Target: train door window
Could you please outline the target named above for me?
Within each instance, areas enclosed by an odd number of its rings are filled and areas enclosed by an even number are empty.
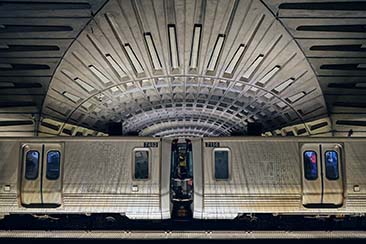
[[[335,151],[326,151],[325,154],[325,160],[326,176],[328,180],[336,180],[339,178],[338,165],[338,153]]]
[[[60,152],[58,151],[49,151],[47,154],[47,165],[46,176],[48,180],[56,180],[59,178],[60,172]]]
[[[303,155],[304,159],[304,170],[305,178],[308,180],[316,180],[318,177],[317,157],[317,155],[315,151],[305,151]]]
[[[214,171],[215,179],[220,180],[227,180],[229,177],[229,149],[215,149],[214,152]]]
[[[141,180],[148,179],[149,175],[149,153],[148,149],[138,149],[134,151],[134,178],[138,180]]]
[[[35,150],[31,150],[26,153],[26,159],[25,178],[28,180],[33,180],[37,179],[38,175],[39,167],[40,154],[39,152]]]

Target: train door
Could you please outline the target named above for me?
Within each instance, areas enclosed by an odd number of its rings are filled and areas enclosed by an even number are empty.
[[[22,156],[21,192],[20,195],[22,205],[26,207],[57,207],[61,205],[62,201],[62,187],[61,166],[62,144],[50,143],[48,144],[27,144],[23,145]]]
[[[303,188],[302,197],[303,205],[307,207],[338,207],[342,205],[343,201],[343,186],[342,169],[343,169],[341,157],[341,146],[337,144],[319,144],[315,143],[313,144],[304,144],[301,149],[302,167],[302,176]]]
[[[342,169],[343,167],[341,157],[341,148],[339,145],[329,144],[322,144],[322,163],[323,173],[322,171],[323,177],[323,195],[322,204],[330,204],[338,206],[342,205],[344,192],[343,183]]]
[[[21,195],[21,199],[22,205],[29,205],[40,204],[42,203],[41,196],[41,178],[40,167],[42,160],[42,144],[28,144],[23,147],[22,158],[22,166]]]

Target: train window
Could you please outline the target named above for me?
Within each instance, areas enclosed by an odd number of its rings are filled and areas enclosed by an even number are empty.
[[[227,180],[229,177],[229,150],[227,149],[215,149],[214,152],[214,163],[215,175],[215,179],[222,180]]]
[[[47,163],[46,178],[49,180],[56,180],[59,178],[60,172],[60,155],[61,155],[59,151],[49,151],[47,154]]]
[[[28,180],[33,180],[37,179],[38,176],[39,160],[40,155],[38,151],[34,150],[33,150],[26,152],[26,159],[25,174],[25,178]]]
[[[149,164],[149,151],[147,150],[135,150],[134,153],[134,178],[137,179],[148,179],[148,174],[149,174],[148,170]]]
[[[325,160],[326,176],[328,180],[336,180],[339,178],[338,167],[338,153],[335,151],[326,151],[325,154]]]
[[[304,170],[305,178],[308,180],[316,180],[318,177],[317,157],[317,155],[315,151],[305,151],[303,157],[304,155]]]

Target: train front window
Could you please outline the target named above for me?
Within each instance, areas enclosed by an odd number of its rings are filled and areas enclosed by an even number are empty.
[[[47,154],[47,165],[46,178],[49,180],[56,180],[59,178],[60,172],[60,155],[61,155],[59,151],[49,151]]]
[[[148,179],[149,169],[149,154],[148,150],[136,150],[134,153],[134,178],[138,180],[141,180]]]
[[[335,151],[327,151],[325,154],[325,160],[326,176],[328,180],[336,180],[339,178],[338,167],[338,153]]]
[[[215,175],[215,179],[222,180],[227,180],[229,177],[229,150],[225,149],[224,150],[220,149],[216,149],[214,152],[214,165]]]
[[[317,157],[317,155],[315,151],[305,151],[303,156],[304,164],[304,170],[305,178],[308,180],[316,180],[318,177]]]
[[[25,178],[28,180],[33,180],[37,179],[38,175],[39,163],[39,159],[40,155],[38,151],[33,150],[26,152],[26,161],[25,174]]]

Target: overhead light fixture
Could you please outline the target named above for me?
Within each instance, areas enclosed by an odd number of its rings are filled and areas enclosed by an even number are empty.
[[[219,34],[219,35],[214,46],[214,48],[209,61],[207,68],[207,70],[212,72],[215,71],[216,67],[220,54],[221,53],[224,42],[225,36],[224,34]]]
[[[170,48],[171,64],[173,69],[177,69],[179,68],[179,64],[178,47],[177,43],[176,30],[175,25],[168,25],[169,44]]]
[[[263,87],[264,87],[269,80],[280,70],[280,66],[276,66],[271,70],[257,82],[256,81],[256,85]]]
[[[290,78],[273,89],[272,91],[276,93],[280,93],[282,92],[294,82],[295,80],[294,78]]]
[[[288,101],[292,103],[293,103],[299,100],[305,96],[306,94],[307,93],[303,91],[301,92],[300,92],[291,96],[286,99]]]
[[[112,82],[101,72],[94,66],[93,65],[89,65],[89,69],[95,74],[104,85],[106,85]]]
[[[95,88],[91,86],[87,83],[81,79],[77,77],[77,78],[74,79],[75,83],[76,83],[83,89],[87,92],[90,93],[94,91],[95,89]]]
[[[162,69],[162,65],[159,58],[156,47],[152,38],[152,37],[151,33],[145,33],[144,36],[145,40],[148,50],[149,55],[152,62],[153,68],[156,70],[160,70]]]
[[[125,72],[115,60],[110,54],[106,54],[106,58],[107,60],[118,75],[121,78],[123,78],[127,76],[126,72]]]
[[[239,48],[236,51],[227,67],[225,71],[225,73],[231,76],[232,76],[235,69],[239,63],[240,60],[243,54],[244,54],[245,46],[244,44],[240,44]]]
[[[255,60],[249,67],[243,75],[242,78],[246,79],[244,80],[249,80],[251,76],[252,76],[254,72],[261,63],[264,58],[264,55],[260,54]]]
[[[131,47],[130,44],[126,43],[125,45],[125,49],[129,59],[134,69],[137,74],[141,74],[144,73],[144,70],[140,62]]]
[[[200,44],[201,38],[201,36],[202,26],[197,24],[194,27],[193,35],[192,39],[192,43],[190,59],[190,64],[189,64],[191,69],[196,69],[198,65],[199,51]]]
[[[65,91],[61,94],[70,100],[75,103],[78,103],[81,99],[81,98],[68,92]]]

